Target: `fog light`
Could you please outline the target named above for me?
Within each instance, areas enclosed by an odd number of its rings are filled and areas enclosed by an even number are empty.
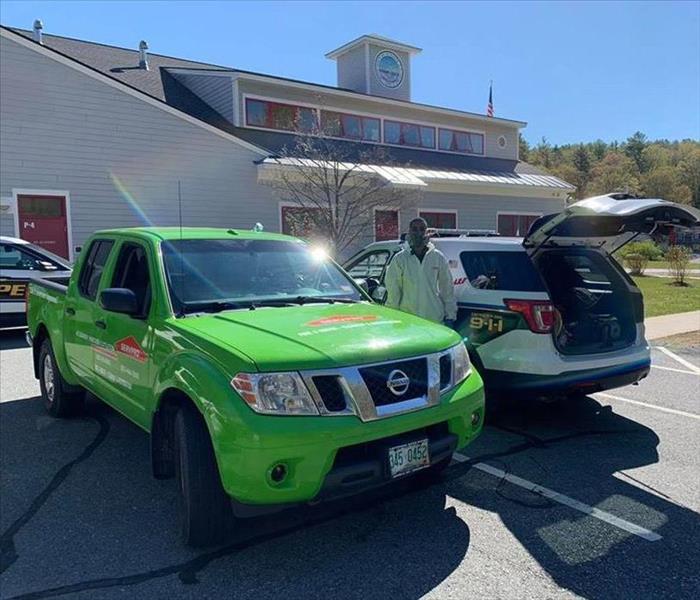
[[[278,483],[282,482],[285,478],[287,474],[287,469],[286,465],[282,464],[277,464],[271,469],[270,473],[270,477],[273,482]]]
[[[479,412],[473,412],[471,416],[471,422],[472,426],[476,426],[480,423],[480,419],[481,417]]]

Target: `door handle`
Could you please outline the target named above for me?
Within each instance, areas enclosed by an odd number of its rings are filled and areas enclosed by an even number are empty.
[[[101,329],[106,329],[106,323],[102,320],[98,320],[94,322],[96,326]]]
[[[75,314],[75,309],[70,307],[68,307],[65,309],[65,313],[70,316],[76,315]]]

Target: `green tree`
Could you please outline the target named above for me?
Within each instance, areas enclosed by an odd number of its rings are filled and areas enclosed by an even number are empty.
[[[679,178],[682,183],[688,187],[691,193],[691,201],[694,206],[700,208],[700,145],[696,142],[682,142],[679,148],[679,158],[678,167]]]
[[[692,197],[691,191],[689,187],[679,181],[678,171],[671,166],[654,169],[641,176],[641,184],[642,190],[645,196],[653,198],[661,198],[667,200],[684,204],[690,204]]]
[[[601,160],[605,155],[608,149],[607,144],[602,140],[599,139],[590,144],[590,148],[591,152],[595,158],[595,160]]]
[[[636,165],[633,160],[628,157],[624,154],[617,152],[608,152],[604,158],[592,168],[591,172],[592,178],[589,189],[590,193],[601,194],[611,193],[617,191],[626,191],[631,193],[635,193],[639,191],[639,183]]]
[[[525,161],[529,161],[530,148],[529,144],[521,134],[519,136],[519,156],[520,160]]]
[[[648,145],[646,135],[638,131],[626,140],[624,147],[624,153],[634,161],[639,172],[642,173],[646,171],[646,165],[644,159],[644,151]]]

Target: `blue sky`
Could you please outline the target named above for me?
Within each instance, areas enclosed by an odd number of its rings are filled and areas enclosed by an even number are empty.
[[[653,139],[700,138],[700,2],[401,2],[54,2],[1,1],[0,19],[4,25],[30,27],[35,17],[44,20],[45,32],[134,48],[144,38],[155,52],[326,84],[335,85],[335,65],[323,54],[364,33],[375,33],[424,48],[423,53],[414,58],[412,70],[412,94],[415,101],[483,113],[486,107],[489,80],[493,78],[496,115],[529,122],[523,134],[532,143],[544,136],[552,143],[624,139],[639,129]]]

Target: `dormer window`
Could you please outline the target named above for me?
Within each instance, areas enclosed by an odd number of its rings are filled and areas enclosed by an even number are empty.
[[[317,127],[316,110],[312,108],[247,98],[246,103],[246,125],[288,131],[313,132]]]
[[[385,143],[431,149],[435,149],[435,128],[433,127],[394,121],[384,120],[384,139]]]
[[[439,149],[452,152],[484,155],[484,134],[440,128],[439,133]]]

